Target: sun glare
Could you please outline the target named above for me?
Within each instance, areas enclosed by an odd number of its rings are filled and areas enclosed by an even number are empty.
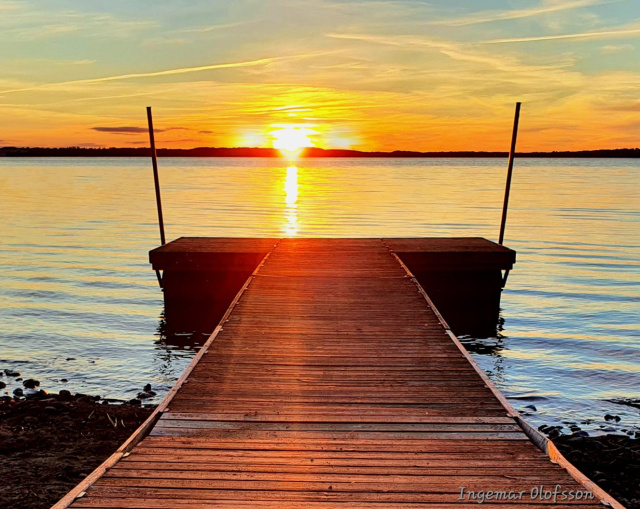
[[[287,155],[298,155],[303,148],[316,146],[312,138],[317,132],[307,126],[285,125],[273,125],[276,129],[270,132],[273,147],[282,151]]]

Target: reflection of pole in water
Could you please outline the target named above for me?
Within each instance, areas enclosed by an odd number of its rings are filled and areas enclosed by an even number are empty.
[[[284,186],[285,194],[285,216],[286,222],[283,229],[285,234],[289,236],[295,236],[298,230],[297,219],[298,180],[298,169],[294,166],[289,166],[287,170]]]

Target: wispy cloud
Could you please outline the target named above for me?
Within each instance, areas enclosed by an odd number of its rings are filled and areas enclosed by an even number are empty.
[[[0,16],[0,39],[10,41],[31,41],[51,37],[62,37],[72,34],[79,37],[90,38],[127,38],[136,33],[154,28],[158,26],[157,22],[144,19],[136,20],[121,19],[109,14],[99,14],[74,11],[50,10],[29,10],[25,2],[19,9],[11,8],[11,15]]]
[[[46,88],[52,88],[69,85],[86,84],[142,78],[157,77],[162,76],[175,75],[213,70],[235,68],[265,65],[287,57],[279,57],[277,58],[267,58],[238,62],[215,64],[193,67],[189,67],[142,73],[125,74],[105,77],[76,80],[44,84],[28,87],[12,89],[0,91],[0,94],[4,94],[28,91]]]
[[[563,69],[564,63],[543,66],[522,64],[512,57],[484,53],[475,49],[473,44],[458,43],[453,41],[436,39],[419,36],[381,36],[370,34],[345,34],[331,33],[326,35],[333,38],[348,39],[379,44],[390,45],[405,48],[414,46],[419,47],[429,47],[455,60],[479,64],[503,71],[515,71],[519,72],[526,71],[541,71],[548,72],[554,69]]]
[[[174,47],[179,46],[184,46],[192,43],[191,41],[181,38],[165,38],[159,37],[145,40],[140,46],[145,47],[151,48],[165,46],[170,46]]]
[[[204,33],[230,29],[235,28],[249,24],[257,23],[257,20],[252,20],[250,21],[246,21],[231,23],[224,24],[212,25],[201,27],[193,27],[174,31],[174,33]]]
[[[148,129],[146,128],[132,126],[110,127],[103,127],[99,126],[97,127],[93,127],[90,129],[100,132],[104,132],[116,134],[135,134],[148,132]],[[154,131],[160,132],[164,131],[161,129],[154,129]]]
[[[504,11],[496,11],[482,12],[474,15],[435,21],[428,23],[434,25],[459,26],[466,26],[476,24],[538,16],[557,12],[577,9],[595,5],[621,2],[626,0],[578,0],[566,2],[546,2],[542,5],[534,8]]]
[[[634,46],[630,44],[624,44],[620,45],[606,45],[601,48],[601,52],[604,53],[617,53],[622,51],[633,50]]]
[[[620,30],[614,30],[590,32],[556,35],[548,35],[528,37],[523,37],[496,39],[485,41],[481,41],[482,44],[500,44],[524,42],[532,42],[553,40],[574,39],[587,39],[627,37],[640,35],[640,29],[624,29]]]
[[[121,126],[117,127],[105,126],[97,126],[90,129],[100,132],[103,132],[115,134],[132,134],[147,133],[149,129],[144,127],[130,126]],[[170,127],[165,129],[154,128],[154,132],[163,132],[180,130],[183,131],[191,131],[191,128],[183,127]]]

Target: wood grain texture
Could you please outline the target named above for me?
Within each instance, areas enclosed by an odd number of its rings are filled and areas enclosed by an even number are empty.
[[[478,507],[478,500],[460,498],[461,490],[523,493],[520,499],[486,500],[483,508],[555,506],[576,509],[600,505],[599,500],[554,501],[531,497],[531,490],[540,486],[584,493],[585,489],[535,447],[454,343],[406,271],[381,239],[282,239],[246,289],[148,436],[106,473],[72,507],[115,508],[210,508],[217,507],[299,508]]]

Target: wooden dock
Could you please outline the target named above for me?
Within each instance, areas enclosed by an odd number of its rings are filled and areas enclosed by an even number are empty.
[[[575,509],[597,506],[605,499],[615,507],[622,507],[583,477],[540,436],[527,427],[466,353],[407,267],[382,239],[286,239],[273,242],[266,256],[241,289],[212,336],[150,420],[119,451],[55,507],[94,508],[358,508],[477,507],[483,491],[485,508],[533,508],[544,504]],[[561,491],[586,494],[586,485],[597,495],[593,500],[562,500]],[[556,485],[561,487],[555,501],[535,494],[540,488],[553,491]],[[556,464],[530,440],[530,436],[552,455]]]

